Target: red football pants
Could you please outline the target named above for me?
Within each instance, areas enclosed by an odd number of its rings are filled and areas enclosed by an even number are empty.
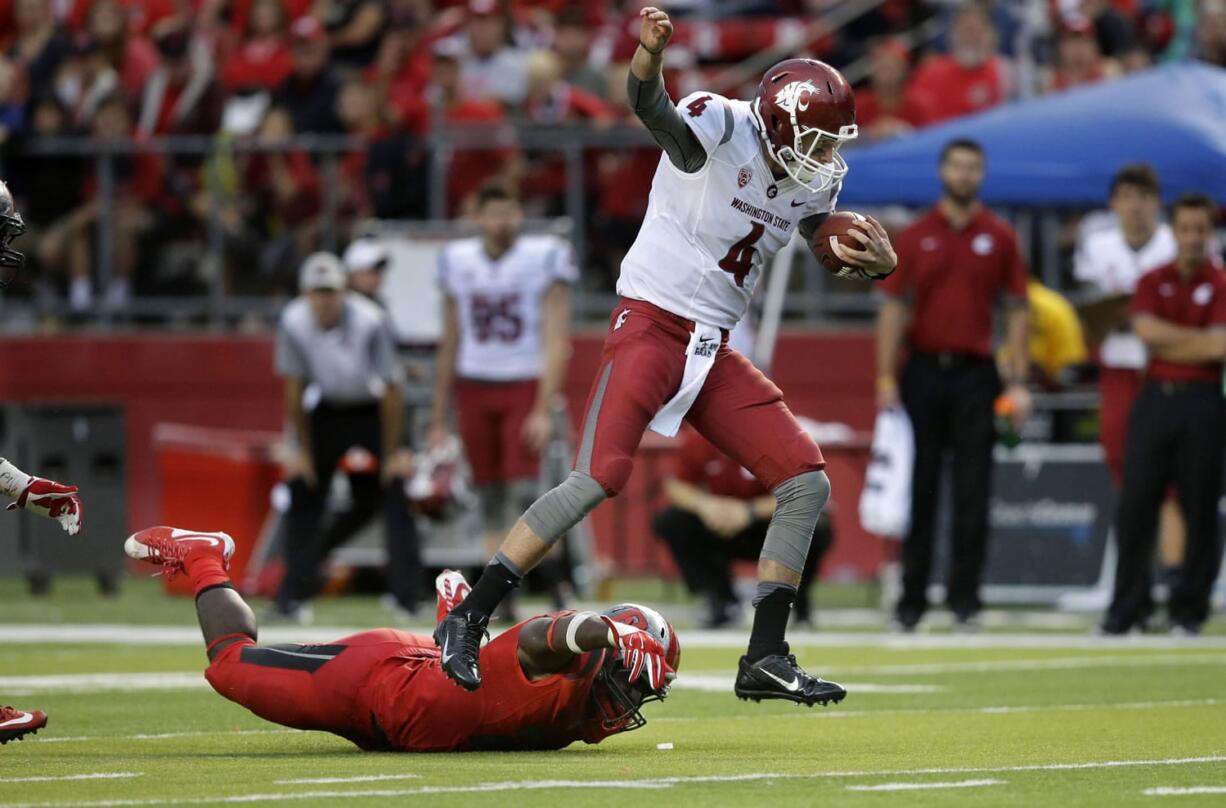
[[[225,648],[206,669],[205,676],[216,692],[266,720],[295,729],[326,731],[344,737],[364,749],[385,748],[386,742],[375,723],[373,692],[381,664],[403,665],[407,645],[434,648],[430,638],[389,629],[380,629],[357,634],[328,644],[259,646],[250,640],[237,642]]]
[[[538,384],[537,380],[510,382],[491,382],[457,379],[454,386],[458,426],[465,453],[472,470],[474,484],[479,486],[524,479],[536,479],[540,473],[540,455],[525,443],[522,434],[523,424],[535,404]]]
[[[611,497],[624,487],[632,470],[634,454],[650,421],[680,387],[686,360],[685,352],[694,323],[643,301],[622,299],[612,315],[599,369],[586,406],[580,444],[574,468],[593,477]],[[711,370],[686,420],[720,451],[751,472],[768,491],[786,479],[826,467],[820,449],[784,404],[781,391],[745,358],[728,347],[726,332]]]

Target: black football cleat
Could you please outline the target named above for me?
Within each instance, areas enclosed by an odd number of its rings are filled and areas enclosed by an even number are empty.
[[[47,715],[41,711],[26,712],[12,707],[0,705],[0,746],[12,740],[19,740],[27,734],[34,734],[47,725]]]
[[[811,676],[798,665],[795,656],[789,653],[769,655],[751,664],[746,656],[741,658],[733,692],[741,699],[758,702],[764,699],[783,699],[807,706],[817,703],[824,706],[829,702],[838,703],[846,696],[846,691],[841,685]]]
[[[479,655],[482,639],[488,637],[488,618],[471,613],[449,614],[440,621],[433,634],[434,641],[441,651],[440,662],[443,671],[449,678],[468,691],[476,691],[482,682],[479,664]]]

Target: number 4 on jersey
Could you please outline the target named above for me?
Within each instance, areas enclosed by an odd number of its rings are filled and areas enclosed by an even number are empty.
[[[704,95],[690,102],[686,107],[689,112],[690,117],[699,117],[705,110],[707,105],[713,98],[709,95]]]
[[[743,287],[745,277],[752,268],[753,258],[756,252],[755,245],[765,232],[764,224],[754,222],[751,226],[751,231],[744,237],[732,245],[724,257],[719,261],[718,266],[723,270],[733,275],[738,287]]]

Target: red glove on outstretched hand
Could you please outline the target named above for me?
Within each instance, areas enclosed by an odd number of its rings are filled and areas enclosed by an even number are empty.
[[[76,486],[66,486],[56,482],[32,476],[29,482],[15,501],[9,504],[6,509],[11,510],[21,507],[38,514],[56,520],[69,535],[75,535],[80,531],[83,520],[83,510]]]
[[[608,626],[613,647],[622,652],[623,663],[629,672],[629,682],[633,683],[645,674],[648,686],[653,691],[659,691],[668,685],[675,673],[665,660],[665,651],[660,641],[647,632],[624,623],[616,621],[605,615],[600,615],[600,619]]]

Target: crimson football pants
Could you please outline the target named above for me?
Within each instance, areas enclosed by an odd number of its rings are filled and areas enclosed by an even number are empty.
[[[650,421],[680,387],[686,361],[686,351],[694,323],[643,301],[622,299],[612,314],[599,369],[587,402],[575,469],[594,478],[611,497],[625,486],[633,466],[633,457]],[[728,347],[726,332],[711,370],[686,420],[720,451],[751,472],[768,491],[794,476],[826,467],[820,449],[783,402],[782,392],[744,357]]]
[[[380,629],[357,634],[326,644],[258,646],[251,640],[241,640],[225,648],[206,669],[205,676],[216,692],[264,719],[293,729],[327,731],[345,738],[364,749],[386,748],[387,743],[374,720],[372,690],[377,681],[374,675],[382,663],[400,664],[406,646],[434,645],[430,639],[391,629]]]

